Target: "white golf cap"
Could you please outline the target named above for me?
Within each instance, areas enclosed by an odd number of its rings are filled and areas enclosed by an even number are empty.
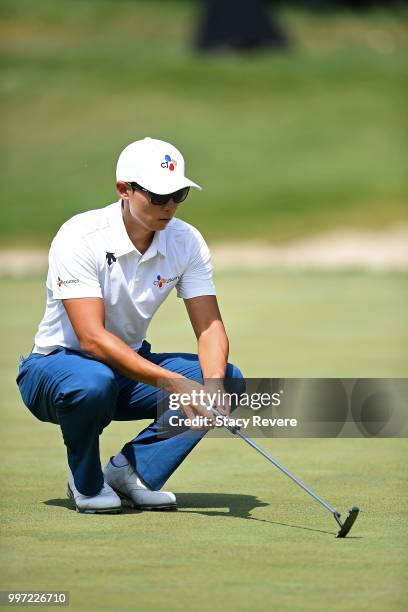
[[[135,182],[149,191],[162,195],[172,193],[184,187],[193,187],[201,190],[200,186],[184,176],[185,167],[183,155],[171,144],[163,141],[147,137],[130,144],[122,151],[117,162],[116,175],[116,181]]]

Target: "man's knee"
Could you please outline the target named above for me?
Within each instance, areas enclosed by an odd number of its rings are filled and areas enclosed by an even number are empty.
[[[77,406],[86,409],[87,413],[94,415],[98,413],[102,413],[113,412],[118,394],[118,388],[114,373],[109,367],[99,363],[98,366],[76,375],[74,383],[70,386],[68,385],[59,393],[58,403],[60,408],[67,408]]]
[[[94,404],[95,403],[110,405],[116,400],[118,392],[118,388],[114,373],[109,367],[103,365],[103,368],[99,368],[93,372],[89,376],[85,376],[82,381],[83,391],[87,402]]]
[[[244,377],[241,371],[235,364],[229,363],[227,364],[226,373],[226,378],[237,379],[243,379]]]

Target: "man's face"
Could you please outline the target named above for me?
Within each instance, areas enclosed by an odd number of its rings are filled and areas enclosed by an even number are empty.
[[[134,191],[127,185],[126,190],[127,197],[123,199],[128,199],[130,213],[135,220],[140,222],[146,228],[153,231],[159,231],[164,229],[176,213],[178,205],[171,199],[167,204],[161,205],[155,205],[151,203],[149,195],[142,191]],[[122,198],[125,195],[118,189]]]

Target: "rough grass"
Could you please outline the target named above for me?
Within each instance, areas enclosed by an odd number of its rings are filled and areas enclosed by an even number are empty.
[[[5,179],[0,193],[8,211],[1,218],[0,237],[9,244],[45,244],[63,221],[76,212],[102,206],[115,198],[113,187],[115,157],[126,143],[147,134],[176,142],[186,154],[189,174],[206,188],[202,194],[192,194],[180,215],[201,227],[209,241],[248,239],[278,240],[341,225],[380,227],[406,218],[406,116],[407,22],[405,13],[371,12],[364,16],[343,13],[318,17],[305,13],[284,11],[281,17],[295,42],[289,54],[226,55],[203,58],[192,53],[190,44],[196,21],[195,3],[96,0],[41,2],[0,0],[1,26],[3,125],[4,135],[0,148]]]

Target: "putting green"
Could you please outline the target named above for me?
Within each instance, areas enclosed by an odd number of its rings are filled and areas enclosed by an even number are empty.
[[[403,439],[298,439],[260,440],[261,445],[344,514],[351,505],[360,505],[362,513],[347,540],[335,540],[336,525],[330,514],[242,442],[236,439],[205,439],[171,479],[168,486],[178,494],[179,511],[171,513],[126,512],[116,516],[77,515],[65,497],[65,450],[57,427],[35,421],[20,401],[14,381],[18,351],[29,352],[32,335],[43,309],[44,287],[39,279],[1,281],[2,300],[0,316],[4,350],[1,356],[1,461],[2,589],[68,589],[73,610],[212,610],[221,606],[226,610],[402,610],[406,608],[407,530],[407,441]],[[218,278],[219,297],[232,338],[233,357],[248,375],[359,376],[379,375],[406,376],[403,358],[406,349],[405,290],[401,275],[323,274],[286,275],[266,272],[245,279],[246,298],[236,275],[223,275]],[[194,343],[185,321],[182,305],[174,299],[162,310],[154,328],[154,345],[162,350],[178,348],[193,351]],[[103,461],[144,424],[112,423],[101,438]]]

